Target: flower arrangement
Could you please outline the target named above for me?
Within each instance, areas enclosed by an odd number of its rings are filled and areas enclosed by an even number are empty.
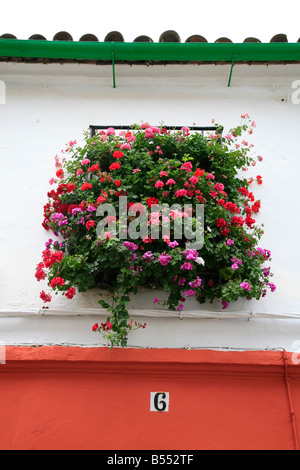
[[[254,218],[262,206],[251,190],[254,180],[240,177],[241,172],[263,158],[253,156],[252,145],[242,138],[245,133],[252,134],[255,124],[247,114],[241,116],[241,123],[220,139],[218,132],[203,136],[184,127],[179,131],[173,131],[143,123],[118,133],[111,127],[92,136],[85,132],[83,146],[78,146],[76,141],[71,141],[60,157],[55,156],[56,174],[49,182],[57,187],[48,192],[48,202],[44,207],[43,228],[52,231],[57,240],[49,239],[36,268],[35,276],[38,281],[47,280],[49,292],[42,291],[40,296],[44,303],[51,302],[51,292],[60,293],[69,299],[94,287],[104,288],[108,294],[98,302],[109,313],[106,322],[93,325],[92,329],[105,335],[112,346],[119,345],[125,348],[130,330],[147,327],[129,318],[127,307],[131,293],[135,294],[140,286],[159,288],[168,293],[168,300],[164,301],[154,296],[153,302],[162,304],[172,310],[183,310],[186,298],[193,297],[201,303],[219,301],[224,309],[232,302],[240,298],[259,299],[277,288],[270,280],[270,251],[258,246],[263,231]],[[262,185],[262,177],[258,175],[255,182]]]

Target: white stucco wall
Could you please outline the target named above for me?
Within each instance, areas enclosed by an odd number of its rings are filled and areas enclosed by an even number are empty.
[[[38,296],[43,285],[35,281],[34,272],[49,235],[41,227],[43,207],[47,201],[46,194],[50,188],[48,181],[55,173],[54,158],[70,139],[80,142],[83,132],[91,124],[113,125],[139,123],[143,120],[155,125],[162,123],[169,125],[210,125],[212,117],[225,126],[225,131],[239,122],[241,114],[247,112],[257,122],[256,132],[247,140],[254,143],[256,152],[265,159],[247,175],[263,175],[263,184],[253,186],[255,197],[262,200],[262,209],[256,221],[264,223],[265,234],[260,245],[272,251],[272,270],[277,290],[260,301],[235,304],[224,312],[217,306],[197,306],[200,315],[211,317],[211,312],[218,312],[217,318],[176,318],[177,313],[167,314],[165,319],[155,315],[154,306],[148,303],[153,312],[141,311],[140,306],[145,307],[144,301],[134,304],[136,320],[147,321],[148,328],[130,334],[129,347],[192,347],[196,348],[275,349],[300,350],[299,206],[298,201],[300,166],[299,144],[300,106],[292,103],[293,81],[300,79],[300,65],[235,65],[231,85],[227,86],[230,66],[220,65],[116,66],[116,88],[112,88],[112,71],[110,66],[76,65],[49,65],[0,63],[0,78],[6,85],[6,104],[0,104],[0,165],[1,181],[0,260],[0,341],[6,344],[76,344],[86,346],[103,346],[102,338],[91,331],[92,324],[104,319],[97,314],[95,297],[89,294],[67,302],[57,296],[48,313],[41,314],[42,303]]]

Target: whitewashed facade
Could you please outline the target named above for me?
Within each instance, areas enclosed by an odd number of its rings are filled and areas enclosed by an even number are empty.
[[[191,306],[182,312],[159,312],[153,304],[151,292],[145,292],[133,300],[132,309],[135,319],[147,322],[147,328],[130,333],[128,346],[147,348],[188,348],[248,350],[285,349],[289,351],[300,351],[300,308],[299,241],[300,219],[298,199],[300,170],[299,133],[300,125],[300,83],[300,64],[234,65],[231,86],[227,86],[231,65],[116,65],[116,89],[112,85],[112,68],[108,65],[60,64],[40,64],[0,62],[0,79],[4,84],[5,99],[0,99],[0,162],[1,184],[0,257],[0,343],[10,345],[55,345],[104,346],[102,336],[92,332],[92,325],[104,319],[97,305],[97,297],[94,292],[75,297],[70,301],[57,295],[47,311],[38,296],[43,284],[36,281],[34,273],[49,235],[42,227],[43,209],[50,187],[48,182],[55,172],[54,159],[71,139],[81,141],[83,132],[91,125],[125,125],[147,121],[153,125],[210,125],[212,117],[227,130],[239,123],[241,114],[248,113],[257,125],[255,133],[247,138],[254,144],[255,152],[263,156],[263,161],[249,171],[246,176],[262,175],[263,185],[253,185],[253,192],[263,205],[256,222],[263,223],[265,232],[260,245],[272,251],[271,265],[277,290],[261,300],[233,304],[225,311],[217,304]]]

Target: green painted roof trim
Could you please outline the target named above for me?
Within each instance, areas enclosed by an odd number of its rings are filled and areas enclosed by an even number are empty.
[[[177,43],[97,42],[53,41],[6,39],[0,39],[0,58],[29,58],[52,59],[88,61],[150,61],[173,62],[279,62],[294,62],[300,61],[300,43]]]

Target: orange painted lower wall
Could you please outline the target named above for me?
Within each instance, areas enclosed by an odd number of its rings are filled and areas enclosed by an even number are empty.
[[[297,449],[300,424],[300,366],[293,363],[291,354],[279,351],[232,352],[201,350],[156,350],[55,347],[26,348],[22,347],[6,347],[6,363],[0,365],[0,450],[78,449],[115,450],[182,450],[237,449],[290,450]],[[169,411],[150,411],[150,392],[169,392]]]

